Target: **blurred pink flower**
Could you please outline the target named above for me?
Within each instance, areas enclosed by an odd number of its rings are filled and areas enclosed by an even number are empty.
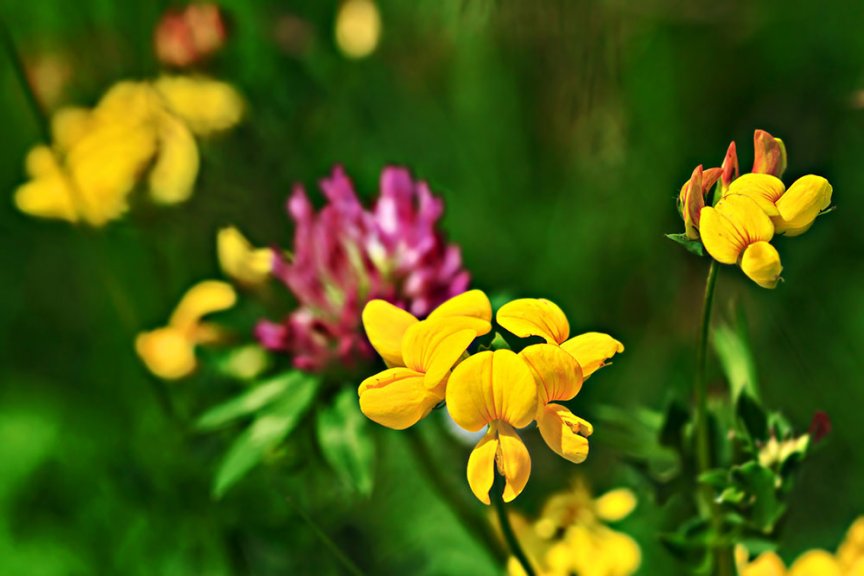
[[[443,202],[433,195],[425,182],[415,182],[406,168],[388,167],[381,174],[379,196],[371,210],[363,207],[342,167],[335,167],[331,176],[319,183],[328,203],[317,214],[303,188],[298,185],[287,203],[288,211],[295,223],[294,252],[291,259],[277,249],[273,274],[285,284],[297,300],[299,307],[280,323],[262,320],[256,328],[256,336],[265,348],[291,354],[297,368],[317,371],[335,363],[349,366],[360,359],[373,357],[372,350],[362,331],[360,315],[366,301],[377,298],[388,300],[421,318],[445,300],[467,290],[470,275],[462,268],[461,253],[457,246],[446,244],[436,225],[443,212]]]

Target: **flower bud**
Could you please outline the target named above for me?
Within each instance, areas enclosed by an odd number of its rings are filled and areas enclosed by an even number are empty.
[[[180,68],[191,66],[197,64],[213,55],[224,45],[227,34],[224,18],[221,10],[216,4],[191,4],[182,10],[170,10],[165,13],[156,28],[154,40],[157,57],[163,64]]]
[[[756,173],[769,174],[781,178],[787,166],[787,156],[785,146],[783,141],[762,130],[756,130],[754,134],[754,162],[752,172]]]

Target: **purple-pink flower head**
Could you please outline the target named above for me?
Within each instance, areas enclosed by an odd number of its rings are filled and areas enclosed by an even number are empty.
[[[379,196],[370,210],[360,203],[349,178],[341,167],[335,167],[330,177],[320,183],[327,204],[317,213],[303,188],[297,185],[288,202],[288,211],[295,223],[293,258],[276,250],[273,274],[287,286],[298,302],[298,308],[280,323],[262,320],[256,328],[256,336],[265,348],[291,354],[297,368],[318,371],[336,363],[349,366],[359,359],[372,358],[372,350],[362,331],[361,312],[366,302],[377,297],[387,300],[421,318],[445,300],[468,289],[469,274],[463,269],[459,247],[446,244],[436,226],[443,212],[443,202],[433,195],[425,182],[414,181],[406,168],[386,167],[381,174]]]

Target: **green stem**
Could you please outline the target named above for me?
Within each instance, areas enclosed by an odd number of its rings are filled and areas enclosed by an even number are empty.
[[[436,462],[419,430],[414,426],[405,431],[415,457],[423,470],[424,476],[430,480],[439,496],[457,517],[461,523],[479,542],[483,544],[495,559],[502,562],[506,560],[506,554],[496,536],[491,529],[489,523],[485,521],[478,515],[471,513],[462,500],[458,496],[458,491],[448,480],[442,472],[440,465]]]
[[[496,511],[502,533],[510,549],[513,556],[518,560],[527,576],[535,576],[535,572],[531,564],[521,546],[514,532],[507,513],[503,497],[504,478],[495,473],[495,478],[492,489],[490,492],[490,498]]]
[[[360,569],[305,511],[288,496],[283,494],[285,500],[309,527],[316,536],[348,573],[354,576],[364,576],[364,572]]]
[[[709,438],[707,359],[713,303],[719,267],[716,261],[712,260],[708,273],[704,297],[699,345],[697,353],[697,366],[695,384],[696,415],[695,420],[696,448],[699,475],[708,471],[712,465],[710,436]],[[714,500],[712,490],[709,486],[702,486],[700,492],[700,511],[710,516],[711,524],[717,537],[720,538],[723,524],[720,507]],[[714,572],[719,576],[734,576],[734,565],[731,547],[722,543],[717,545],[712,549]]]
[[[10,31],[2,17],[0,17],[0,41],[11,63],[15,75],[36,121],[42,139],[50,146],[51,140],[50,124],[34,91],[27,77],[25,66]]]

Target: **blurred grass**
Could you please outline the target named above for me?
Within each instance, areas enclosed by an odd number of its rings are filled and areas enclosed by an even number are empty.
[[[336,573],[332,561],[310,554],[318,545],[287,505],[273,505],[271,474],[263,471],[219,505],[209,501],[209,481],[221,448],[212,441],[186,438],[162,415],[131,348],[134,332],[159,323],[191,281],[216,274],[213,235],[222,224],[237,223],[257,244],[288,243],[292,230],[279,211],[294,181],[312,186],[335,163],[343,163],[366,198],[375,193],[379,169],[386,163],[408,164],[447,200],[446,230],[460,245],[478,288],[552,298],[566,309],[575,330],[607,330],[626,343],[627,352],[579,396],[580,414],[590,420],[596,403],[660,407],[671,391],[688,386],[705,264],[662,237],[681,228],[674,206],[676,191],[696,164],[719,164],[729,140],[736,139],[743,168],[750,166],[752,129],[764,128],[786,140],[791,178],[814,171],[831,179],[838,208],[803,237],[779,240],[786,282],[773,292],[759,290],[731,268],[721,271],[718,302],[737,301],[746,311],[765,401],[784,410],[802,430],[817,408],[829,412],[835,429],[804,471],[783,535],[782,552],[787,559],[814,545],[833,549],[853,517],[864,508],[864,461],[857,457],[864,343],[864,229],[858,221],[864,207],[859,157],[864,151],[864,112],[852,104],[864,84],[864,14],[852,0],[825,6],[806,2],[616,2],[381,1],[385,37],[376,55],[359,62],[343,60],[331,42],[335,2],[223,2],[233,19],[231,41],[209,71],[236,84],[249,100],[249,122],[231,135],[206,143],[198,190],[190,203],[174,210],[135,212],[125,221],[93,235],[60,223],[31,220],[14,211],[10,193],[23,178],[23,156],[39,136],[7,61],[0,63],[0,101],[5,127],[0,145],[0,187],[8,192],[0,207],[0,396],[0,572],[39,574],[145,573],[265,574],[296,570]],[[395,433],[382,432],[387,452],[373,502],[356,506],[331,493],[300,499],[362,566],[375,573],[451,574],[455,564],[475,574],[493,573],[487,560],[467,545],[446,510],[428,493]],[[74,70],[66,99],[87,105],[118,78],[155,74],[149,40],[161,3],[83,0],[79,3],[5,1],[0,10],[25,55],[56,51],[69,57]],[[604,431],[598,427],[591,459],[583,467],[540,463],[518,506],[535,511],[545,490],[563,486],[570,472],[585,471],[599,490],[634,479],[604,449]],[[309,27],[312,42],[301,56],[283,51],[273,34],[285,17],[301,18]],[[652,539],[650,502],[632,520],[652,574],[668,561]],[[327,472],[312,465],[301,474],[300,491]]]

